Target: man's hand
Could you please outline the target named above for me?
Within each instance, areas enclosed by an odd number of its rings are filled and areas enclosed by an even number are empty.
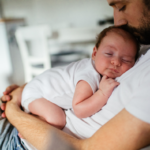
[[[117,87],[120,83],[111,78],[108,78],[108,77],[104,75],[102,78],[102,80],[100,82],[99,89],[103,94],[103,95],[108,97],[109,98],[113,91],[115,87]]]
[[[0,107],[0,109],[4,111],[6,107],[6,102],[7,102],[11,100],[11,95],[9,94],[20,86],[14,84],[9,86],[8,86],[3,93],[3,96],[1,97],[2,103]],[[4,112],[3,114],[2,112],[2,117],[6,117]]]
[[[2,99],[3,104],[2,102],[1,107],[1,108],[3,111],[5,111],[6,107],[6,102],[10,101],[12,98],[13,96],[13,98],[12,102],[20,106],[21,102],[21,97],[22,91],[25,85],[24,85],[20,87],[17,85],[12,85],[8,87],[7,87],[5,91],[2,93],[4,94],[1,99]],[[4,112],[2,113],[2,117],[6,117],[5,112]]]

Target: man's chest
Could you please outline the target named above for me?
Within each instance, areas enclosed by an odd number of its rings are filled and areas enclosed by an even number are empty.
[[[115,115],[123,109],[132,99],[132,95],[135,94],[138,89],[142,84],[144,82],[145,78],[147,78],[146,80],[150,79],[150,58],[148,59],[143,58],[143,59],[132,68],[124,74],[119,78],[116,80],[121,84],[116,88],[115,88],[112,94],[108,100],[107,104],[102,108],[110,111]]]

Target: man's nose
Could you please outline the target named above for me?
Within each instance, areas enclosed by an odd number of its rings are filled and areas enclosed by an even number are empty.
[[[128,23],[126,19],[123,15],[123,12],[119,12],[118,10],[114,10],[114,24],[118,26],[121,25],[126,25]]]
[[[121,62],[119,58],[114,58],[116,59],[111,60],[111,64],[113,64],[115,66],[120,67],[121,66]]]

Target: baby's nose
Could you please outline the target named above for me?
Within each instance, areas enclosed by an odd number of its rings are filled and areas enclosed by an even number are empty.
[[[118,59],[113,59],[115,60],[111,60],[111,64],[112,64],[119,67],[121,66],[121,61]]]

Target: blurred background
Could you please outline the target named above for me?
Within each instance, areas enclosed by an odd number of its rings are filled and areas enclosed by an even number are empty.
[[[94,46],[97,34],[101,32],[104,28],[109,26],[113,24],[113,11],[111,7],[109,7],[106,0],[0,0],[0,96],[2,96],[2,93],[7,86],[14,83],[20,85],[31,80],[35,76],[52,67],[62,66],[67,64],[71,62],[79,60],[83,58],[90,57]]]

